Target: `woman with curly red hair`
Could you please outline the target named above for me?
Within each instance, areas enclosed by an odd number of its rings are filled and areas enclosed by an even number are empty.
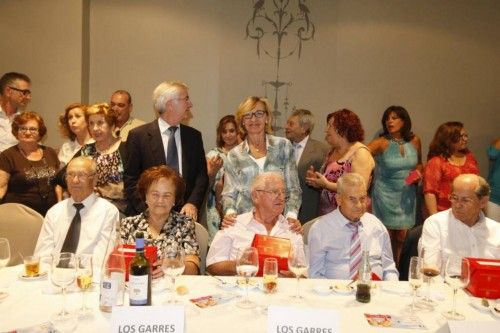
[[[449,197],[453,180],[460,174],[468,173],[479,174],[478,164],[472,153],[467,149],[468,136],[464,127],[463,123],[456,121],[450,121],[439,126],[430,145],[427,158],[428,162],[425,168],[423,189],[426,208],[430,216],[431,215],[450,208],[451,204]]]
[[[375,164],[374,160],[367,146],[362,143],[364,139],[364,131],[359,118],[353,111],[346,109],[342,109],[331,113],[327,116],[326,140],[332,147],[320,171],[309,170],[305,181],[309,185],[322,190],[320,202],[320,215],[323,215],[337,208],[337,203],[335,197],[337,189],[337,181],[343,174],[353,172],[360,174],[365,180],[367,185],[370,183],[371,177]]]

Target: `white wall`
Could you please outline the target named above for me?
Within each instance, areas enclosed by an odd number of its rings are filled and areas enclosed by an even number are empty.
[[[483,175],[487,172],[486,146],[495,137],[499,136],[500,72],[500,1],[443,0],[439,1],[334,1],[308,0],[310,16],[316,27],[315,41],[303,43],[301,59],[294,55],[281,62],[280,79],[294,83],[288,89],[290,109],[294,106],[310,108],[317,116],[317,125],[314,136],[322,139],[326,114],[342,107],[348,107],[359,114],[365,127],[367,140],[371,139],[380,126],[380,118],[387,105],[398,104],[405,106],[412,116],[415,132],[423,138],[424,154],[437,126],[446,120],[462,120],[470,133],[470,148],[476,153]],[[245,27],[252,14],[253,2],[240,0],[151,0],[145,1],[123,0],[90,0],[89,102],[107,101],[114,89],[127,89],[133,94],[136,116],[145,120],[152,119],[151,94],[157,84],[165,80],[180,80],[189,84],[195,118],[191,124],[203,132],[206,150],[215,144],[215,126],[220,117],[235,110],[241,100],[250,94],[264,95],[262,80],[273,80],[276,72],[275,62],[267,56],[256,57],[256,41],[245,38]],[[0,72],[16,70],[27,72],[34,80],[33,109],[42,112],[50,125],[48,143],[55,146],[58,142],[53,121],[65,105],[81,97],[82,32],[81,27],[82,1],[4,1],[0,3],[0,26],[10,48],[3,47],[0,59]],[[13,12],[26,18],[19,27],[19,17],[11,16]]]

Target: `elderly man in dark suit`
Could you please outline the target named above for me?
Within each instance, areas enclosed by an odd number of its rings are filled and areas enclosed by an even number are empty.
[[[294,147],[299,179],[302,192],[302,204],[299,211],[298,218],[302,224],[319,216],[319,207],[320,191],[312,187],[308,186],[305,182],[306,172],[311,166],[316,170],[320,169],[327,153],[329,149],[326,144],[317,140],[309,138],[314,126],[314,117],[311,111],[303,109],[297,109],[289,116],[285,129],[285,135],[292,143]]]
[[[129,158],[124,173],[125,193],[129,202],[128,213],[133,216],[144,210],[143,204],[138,197],[135,190],[137,181],[142,172],[150,167],[160,165],[168,165],[179,172],[182,176],[186,183],[186,188],[183,207],[178,207],[180,212],[189,216],[196,220],[208,186],[208,180],[205,155],[201,133],[193,128],[180,124],[190,111],[193,105],[189,98],[187,85],[179,82],[164,82],[157,86],[153,93],[154,110],[160,115],[156,120],[131,130],[128,136],[127,143]]]

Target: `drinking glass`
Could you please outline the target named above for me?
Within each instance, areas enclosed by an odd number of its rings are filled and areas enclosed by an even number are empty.
[[[453,301],[452,310],[441,313],[448,319],[455,320],[464,320],[465,316],[461,314],[456,312],[456,295],[459,288],[463,288],[467,286],[469,282],[470,278],[470,270],[469,261],[461,256],[455,255],[450,255],[445,266],[445,279],[446,283],[450,285],[453,291]]]
[[[86,297],[87,291],[92,287],[93,277],[93,260],[91,254],[81,254],[77,256],[77,272],[76,270],[77,278],[77,284],[82,292],[82,306],[79,311],[81,315],[86,315],[90,313],[91,309],[87,307],[86,302]]]
[[[263,265],[263,284],[265,293],[275,293],[277,288],[278,276],[278,262],[276,258],[265,258]]]
[[[436,302],[431,299],[431,283],[433,278],[440,275],[441,271],[442,259],[440,250],[429,247],[424,247],[421,252],[422,264],[422,272],[426,278],[427,284],[427,293],[424,297],[421,302],[425,305],[432,307],[436,305]]]
[[[163,250],[162,269],[166,277],[170,277],[171,285],[171,299],[164,303],[178,303],[175,297],[176,292],[175,287],[175,280],[177,276],[181,275],[184,271],[185,267],[184,256],[184,251],[176,247],[168,246]]]
[[[66,288],[75,281],[76,273],[76,266],[77,264],[75,255],[73,253],[63,252],[58,254],[53,254],[51,265],[51,280],[54,285],[62,289],[62,304],[61,311],[55,314],[52,318],[53,321],[59,323],[72,320],[73,316],[71,313],[66,310]]]
[[[308,270],[308,259],[305,253],[304,246],[301,244],[295,244],[291,246],[288,258],[288,266],[290,271],[295,275],[297,279],[297,283],[296,294],[292,296],[296,299],[300,299],[304,297],[300,295],[300,277],[306,274]]]
[[[10,246],[9,242],[7,238],[0,238],[0,269],[7,266],[10,260],[10,255],[11,257],[10,250]]]
[[[245,278],[245,298],[241,301],[237,303],[238,307],[249,309],[249,308],[253,308],[257,305],[255,303],[249,300],[248,289],[249,281],[251,277],[255,276],[258,271],[259,266],[258,253],[257,249],[253,247],[246,248],[239,248],[236,261],[236,270],[238,275]]]
[[[417,256],[413,256],[410,260],[408,279],[409,283],[413,290],[412,302],[411,307],[411,312],[414,313],[415,311],[415,300],[417,293],[418,288],[420,288],[423,283],[422,259]]]

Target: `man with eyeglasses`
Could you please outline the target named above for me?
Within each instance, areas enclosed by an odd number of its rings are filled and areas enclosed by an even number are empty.
[[[99,266],[104,258],[108,241],[115,230],[115,224],[119,219],[119,213],[117,208],[107,200],[99,197],[93,192],[97,181],[96,173],[97,167],[94,161],[88,157],[76,157],[70,161],[67,167],[66,180],[70,197],[58,203],[47,211],[35,249],[35,256],[47,256],[62,252],[69,252],[77,254],[93,254],[94,262]]]
[[[8,148],[17,144],[17,140],[12,133],[12,121],[16,115],[18,115],[20,111],[24,110],[31,100],[31,80],[27,75],[15,72],[10,72],[4,74],[0,79],[0,152]]]
[[[364,178],[356,173],[347,173],[338,179],[336,199],[338,203],[338,208],[331,212],[322,216],[311,226],[308,237],[308,243],[310,255],[310,261],[309,276],[313,278],[344,279],[356,279],[361,259],[362,251],[369,251],[369,258],[372,272],[382,280],[398,280],[399,275],[394,262],[388,231],[379,219],[366,211],[369,198],[368,199],[366,184]]]
[[[234,226],[220,230],[216,234],[211,244],[207,257],[207,270],[214,275],[236,275],[236,257],[239,248],[251,246],[253,239],[256,234],[265,235],[289,239],[294,244],[303,245],[302,236],[290,230],[290,226],[287,220],[283,215],[287,194],[284,179],[280,172],[264,172],[256,176],[251,186],[251,196],[254,208],[249,212],[238,215]],[[286,271],[281,273],[288,275]]]
[[[142,172],[151,167],[161,165],[167,165],[179,172],[186,183],[186,188],[183,205],[175,209],[181,213],[187,215],[197,221],[199,212],[208,187],[208,178],[205,155],[201,133],[194,128],[181,124],[193,105],[189,97],[187,84],[178,82],[163,82],[154,89],[153,96],[154,109],[160,116],[151,122],[133,129],[129,133],[127,141],[127,147],[129,158],[125,166],[124,175],[125,192],[128,202],[128,215],[137,215],[144,210],[143,201],[138,198],[136,191],[136,184]]]
[[[139,119],[130,116],[133,108],[132,98],[129,92],[124,90],[117,90],[112,94],[110,104],[110,108],[116,116],[115,128],[114,133],[115,137],[120,137],[122,141],[127,141],[129,131],[146,123]]]
[[[424,222],[421,241],[421,247],[428,247],[441,250],[444,264],[449,254],[454,254],[471,257],[500,259],[500,223],[486,217],[482,211],[487,205],[491,188],[483,177],[473,174],[461,174],[454,179],[450,196],[451,208],[432,215]]]

